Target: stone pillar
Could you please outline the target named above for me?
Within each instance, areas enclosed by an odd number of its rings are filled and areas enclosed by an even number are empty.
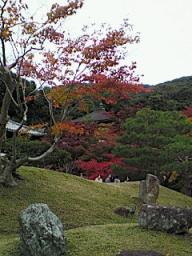
[[[157,200],[159,193],[159,187],[160,183],[158,178],[155,176],[151,174],[147,174],[146,178],[147,179],[140,182],[139,191],[139,197],[143,203],[151,204],[155,204]]]

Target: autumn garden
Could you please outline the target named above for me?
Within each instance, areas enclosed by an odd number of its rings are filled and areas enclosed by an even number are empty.
[[[159,179],[161,185],[160,204],[192,208],[192,77],[184,77],[153,86],[141,84],[136,62],[129,59],[128,50],[130,45],[139,43],[140,38],[126,19],[115,29],[104,23],[100,28],[84,24],[81,36],[74,37],[64,30],[64,21],[79,12],[83,5],[83,0],[70,0],[63,6],[56,3],[52,5],[44,20],[40,22],[27,15],[28,7],[23,0],[0,0],[0,52],[0,175],[0,255],[19,255],[17,251],[18,239],[17,235],[18,229],[17,216],[22,209],[30,204],[38,201],[47,203],[65,223],[72,255],[115,255],[125,247],[144,248],[148,247],[160,251],[166,255],[192,255],[191,237],[184,238],[151,232],[147,235],[136,226],[136,218],[125,219],[112,213],[115,207],[123,205],[137,205],[138,181],[143,180],[148,173],[156,175]],[[119,188],[113,184],[109,186],[103,183],[110,174],[112,184],[115,178],[120,180]],[[10,121],[16,122],[18,126],[12,129],[7,128]],[[101,177],[103,184],[93,182],[97,177]],[[123,235],[126,231],[131,240],[126,240]],[[158,240],[164,245],[163,252]],[[85,242],[90,234],[90,243]],[[183,250],[187,247],[188,251]]]

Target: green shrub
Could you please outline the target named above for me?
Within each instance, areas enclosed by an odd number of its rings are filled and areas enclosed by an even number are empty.
[[[56,148],[53,152],[44,158],[38,161],[32,162],[28,162],[28,165],[32,165],[38,167],[48,168],[55,169],[64,170],[66,164],[70,162],[71,161],[71,157],[70,153],[64,150]],[[18,137],[16,140],[17,158],[20,158],[25,156],[28,155],[32,157],[36,157],[44,152],[50,147],[50,143],[34,140],[30,140],[26,138],[22,138]],[[6,140],[6,141],[3,146],[3,152],[7,154],[9,158],[12,154],[12,145],[13,141],[11,137],[10,139]]]

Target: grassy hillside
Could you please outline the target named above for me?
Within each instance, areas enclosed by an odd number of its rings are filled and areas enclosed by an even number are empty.
[[[19,255],[17,251],[18,237],[18,215],[22,209],[26,208],[30,203],[41,202],[47,203],[52,211],[58,215],[60,219],[64,222],[67,230],[66,233],[70,250],[70,256],[83,256],[94,255],[109,256],[116,255],[118,251],[128,248],[147,249],[152,249],[173,255],[192,255],[192,238],[189,236],[184,237],[165,234],[161,232],[155,232],[143,230],[138,227],[134,218],[127,219],[114,214],[114,208],[121,206],[132,206],[138,203],[137,197],[138,193],[138,183],[134,182],[125,183],[120,185],[99,184],[95,182],[86,180],[70,175],[29,167],[22,167],[21,172],[25,179],[17,188],[6,188],[0,187],[0,255],[10,256],[15,255]],[[159,203],[165,205],[173,205],[185,207],[192,207],[192,199],[186,196],[162,187],[161,186],[160,193]]]
[[[82,179],[78,177],[51,171],[29,167],[25,168],[23,166],[21,173],[25,180],[18,187],[12,188],[5,188],[1,187],[0,192],[0,215],[2,216],[0,219],[0,233],[10,233],[17,232],[18,228],[18,215],[22,209],[26,208],[29,204],[37,202],[47,203],[52,211],[59,216],[59,217],[65,224],[67,229],[76,227],[99,224],[122,223],[128,222],[127,220],[116,215],[112,212],[116,207],[124,205],[132,205],[135,199],[130,198],[131,193],[130,189],[134,189],[134,185],[129,188],[114,187],[104,184],[99,184],[95,182]]]

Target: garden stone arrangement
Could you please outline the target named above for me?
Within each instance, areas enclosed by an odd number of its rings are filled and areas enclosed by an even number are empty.
[[[192,226],[192,209],[182,208],[173,207],[169,207],[153,205],[143,205],[139,217],[138,222],[140,226],[149,229],[163,231],[170,233],[180,234],[187,233]]]
[[[63,225],[57,216],[50,211],[49,207],[45,204],[40,203],[38,204],[32,204],[26,209],[21,212],[19,219],[20,227],[21,249],[22,255],[27,256],[64,256],[66,252],[66,244],[64,236],[64,230]]]

